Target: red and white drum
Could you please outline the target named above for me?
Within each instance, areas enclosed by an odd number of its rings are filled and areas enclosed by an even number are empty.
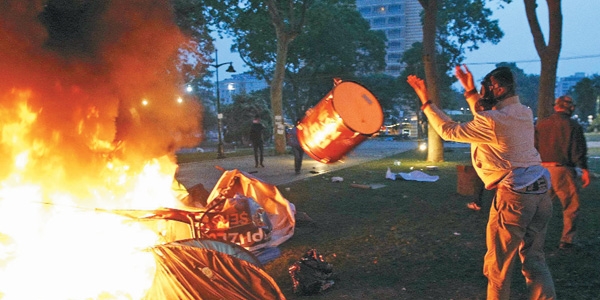
[[[315,106],[309,109],[298,125],[298,139],[304,151],[312,158],[323,163],[331,163],[340,160],[347,153],[371,136],[379,131],[383,123],[383,111],[376,97],[364,87],[354,82],[342,82],[336,79],[334,88]]]

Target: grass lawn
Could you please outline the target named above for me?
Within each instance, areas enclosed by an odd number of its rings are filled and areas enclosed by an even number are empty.
[[[485,230],[492,193],[486,190],[483,210],[475,212],[465,208],[471,197],[457,194],[457,164],[469,163],[469,148],[450,148],[445,151],[445,162],[437,164],[438,171],[427,171],[424,154],[412,151],[278,187],[284,196],[296,206],[297,211],[307,213],[316,223],[316,227],[297,227],[293,237],[280,246],[281,256],[264,267],[274,279],[288,299],[485,299],[487,279],[482,274],[483,257],[485,253]],[[554,278],[558,299],[600,299],[600,198],[600,182],[595,178],[589,187],[582,191],[581,223],[579,237],[585,248],[565,252],[557,249],[562,227],[562,214],[560,204],[556,201],[547,237],[546,256]],[[333,287],[313,297],[294,295],[288,268],[309,249],[317,249],[333,267],[335,274]],[[385,172],[389,166],[394,173],[423,169],[427,174],[440,176],[437,182],[395,181],[385,180]],[[511,299],[527,299],[525,284],[518,261],[513,278]],[[378,189],[364,189],[352,187],[351,183],[370,184],[380,183],[386,186]],[[600,173],[600,163],[590,162],[591,172]],[[600,156],[599,149],[590,149],[590,156]],[[335,183],[330,180],[334,176],[342,177],[344,181]],[[393,165],[395,160],[402,161],[400,166]]]

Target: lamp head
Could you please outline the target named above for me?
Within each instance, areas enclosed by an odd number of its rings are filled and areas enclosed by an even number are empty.
[[[235,73],[236,72],[231,63],[230,64],[229,66],[226,70],[226,72],[233,73]]]

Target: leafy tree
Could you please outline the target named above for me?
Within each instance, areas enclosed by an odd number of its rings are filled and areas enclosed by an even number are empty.
[[[523,70],[517,67],[516,63],[508,63],[504,62],[502,63],[496,64],[496,67],[500,67],[504,66],[509,67],[515,76],[516,87],[516,92],[520,99],[521,103],[531,108],[535,116],[536,114],[538,98],[539,76],[537,75],[531,75],[525,74]]]
[[[400,97],[400,83],[395,77],[380,73],[368,75],[363,75],[356,77],[356,81],[358,82],[374,94],[378,100],[384,113],[384,120],[389,120],[388,124],[400,122],[399,118],[402,107]]]
[[[498,20],[491,20],[492,11],[484,6],[486,1],[482,0],[441,0],[440,5],[441,6],[437,14],[437,30],[436,39],[437,43],[448,60],[442,60],[448,63],[449,70],[464,61],[464,55],[465,51],[471,51],[479,49],[479,44],[489,42],[497,44],[503,36],[503,33],[499,27]]]
[[[385,35],[379,31],[371,31],[368,22],[364,20],[355,8],[344,3],[327,1],[319,1],[314,3],[307,12],[306,24],[301,35],[290,45],[289,60],[286,76],[286,96],[284,100],[287,115],[295,118],[302,115],[307,108],[314,105],[331,90],[334,78],[339,78],[344,81],[351,80],[356,80],[356,74],[366,74],[381,71],[385,68]],[[331,22],[335,19],[335,31],[331,27]]]
[[[449,54],[452,59],[449,63],[456,64],[462,62],[462,54],[465,49],[477,49],[478,42],[488,42],[497,43],[503,34],[498,26],[497,21],[490,21],[491,10],[484,8],[484,0],[418,0],[423,8],[423,50],[422,55],[426,82],[429,96],[433,103],[440,106],[440,86],[437,59],[437,53],[438,47],[442,48],[442,52]],[[441,139],[430,126],[428,132],[428,153],[427,160],[435,162],[443,161],[443,144]],[[503,0],[508,3],[512,0]]]
[[[217,124],[216,112],[211,108],[215,106],[216,98],[213,96],[215,87],[210,80],[215,69],[211,67],[214,62],[212,55],[215,51],[214,44],[214,39],[211,34],[213,30],[220,27],[221,22],[227,22],[231,19],[226,13],[231,1],[227,0],[171,0],[173,10],[175,17],[175,21],[181,31],[189,37],[188,42],[181,47],[179,59],[180,61],[179,70],[183,75],[185,79],[186,85],[192,88],[191,94],[201,101],[205,109],[202,118],[203,124],[203,128],[216,128]]]
[[[402,56],[401,61],[405,66],[399,77],[401,91],[405,98],[406,102],[414,111],[419,112],[421,104],[413,90],[405,81],[408,75],[414,74],[422,78],[424,77],[424,66],[422,57],[423,49],[423,44],[419,42],[415,42],[409,50],[405,51]],[[456,96],[457,92],[452,89],[452,85],[456,82],[454,76],[449,75],[453,70],[455,64],[448,63],[453,60],[449,52],[441,52],[439,51],[435,54],[441,58],[437,60],[436,68],[438,81],[439,82],[437,87],[439,91],[441,107],[448,109],[454,109],[465,105],[458,101]]]
[[[368,72],[383,68],[385,51],[382,34],[369,31],[368,25],[356,10],[353,1],[343,0],[272,0],[268,1],[247,1],[246,5],[235,8],[236,17],[231,25],[227,25],[228,32],[234,39],[234,47],[254,73],[268,82],[271,88],[271,108],[275,117],[283,116],[283,96],[285,92],[285,101],[292,100],[285,105],[288,115],[298,117],[304,109],[317,102],[331,89],[333,76],[350,76],[357,72]],[[275,148],[277,153],[285,153],[285,136],[275,131]],[[284,79],[287,79],[288,88],[283,89]],[[335,19],[335,29],[330,27]]]
[[[234,37],[234,48],[238,50],[245,63],[270,84],[270,91],[271,109],[276,122],[283,122],[283,109],[282,105],[283,87],[286,65],[288,61],[288,52],[290,44],[301,32],[305,22],[306,13],[314,0],[270,0],[264,1],[250,0],[231,7],[230,11],[235,17],[231,23],[226,24],[227,31]],[[285,134],[274,129],[275,150],[279,154],[285,153]]]
[[[264,92],[256,92],[258,93],[247,94],[245,93],[233,95],[233,104],[223,106],[222,110],[223,114],[223,125],[226,129],[224,132],[224,140],[227,142],[234,142],[247,145],[250,126],[254,117],[258,115],[265,126],[267,132],[272,130],[273,126],[270,118],[271,112],[269,109],[267,101],[268,97]]]
[[[211,28],[216,20],[213,18],[214,14],[220,12],[226,3],[215,0],[172,0],[172,4],[176,22],[181,31],[185,34],[190,37],[189,42],[182,47],[181,52],[187,58],[182,60],[181,71],[188,77],[188,82],[195,87],[205,85],[207,84],[199,79],[209,71],[208,68],[212,62],[211,55],[214,51],[213,39],[211,35]]]
[[[574,86],[571,88],[570,92],[576,104],[576,113],[583,118],[587,118],[588,114],[589,115],[595,116],[597,120],[598,118],[600,106],[600,75],[593,75],[595,76],[585,78],[580,81]]]

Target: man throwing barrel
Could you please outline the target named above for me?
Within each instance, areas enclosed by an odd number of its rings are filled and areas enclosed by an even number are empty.
[[[467,143],[471,143],[471,153],[473,166],[487,189],[497,189],[491,206],[486,232],[487,251],[484,260],[484,274],[488,279],[487,300],[498,299],[508,300],[510,296],[511,277],[516,258],[520,257],[522,270],[529,292],[529,299],[556,299],[552,277],[545,260],[544,245],[548,222],[552,215],[552,202],[548,191],[550,176],[547,170],[541,166],[541,160],[538,152],[534,146],[534,129],[532,112],[529,108],[521,104],[517,95],[514,76],[508,67],[499,67],[488,74],[482,83],[481,93],[478,93],[471,72],[465,67],[456,66],[455,75],[466,90],[465,97],[475,118],[470,122],[458,123],[449,118],[443,111],[428,99],[427,90],[423,80],[413,75],[409,76],[407,81],[414,89],[422,103],[422,108],[430,124],[443,139]],[[492,109],[478,111],[475,106],[481,101],[487,103]]]

